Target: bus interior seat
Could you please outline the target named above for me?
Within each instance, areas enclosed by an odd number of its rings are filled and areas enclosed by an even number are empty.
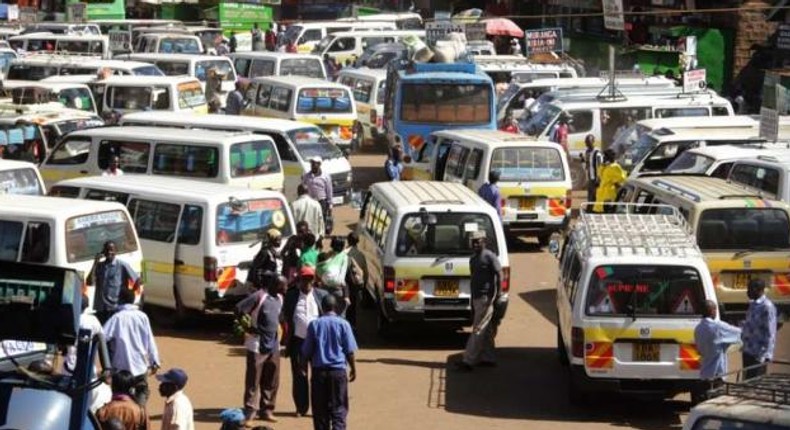
[[[456,117],[457,121],[462,122],[471,123],[475,121],[475,110],[473,106],[467,105],[458,105],[456,111]]]
[[[437,111],[436,106],[431,104],[432,105],[423,105],[419,106],[417,114],[417,119],[424,121],[437,121]]]
[[[451,105],[447,106],[448,105],[440,105],[437,110],[437,120],[440,122],[451,122],[453,123],[457,121],[456,116],[456,111],[455,106]]]
[[[460,244],[460,228],[456,225],[436,225],[435,230],[434,237],[435,249],[440,250],[449,250],[458,248]]]
[[[700,227],[697,235],[699,243],[708,248],[722,248],[727,241],[728,235],[728,230],[726,222],[722,220],[702,220],[700,223]]]

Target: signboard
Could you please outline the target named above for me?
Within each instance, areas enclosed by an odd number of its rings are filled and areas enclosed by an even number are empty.
[[[621,31],[625,31],[625,21],[623,11],[623,4],[622,0],[602,0],[604,19],[604,27],[609,30]]]
[[[563,36],[562,28],[546,28],[544,29],[529,30],[525,31],[525,43],[527,55],[554,52],[563,52]]]
[[[121,52],[131,52],[131,32],[124,30],[108,30],[109,48],[112,52],[116,53]]]
[[[486,28],[484,23],[471,23],[467,24],[461,23],[453,23],[449,21],[433,21],[425,24],[426,36],[426,42],[430,45],[434,44],[438,40],[444,40],[449,33],[464,33],[466,37],[467,41],[474,40],[485,40]]]
[[[780,24],[776,32],[776,48],[782,50],[786,50],[790,51],[790,24]]]
[[[706,69],[697,69],[695,70],[691,70],[683,73],[683,93],[689,93],[701,91],[706,89]]]
[[[761,107],[760,112],[759,136],[770,141],[775,141],[778,139],[779,125],[779,116],[777,110],[764,107]]]
[[[235,30],[236,31],[243,31],[252,29],[255,23],[259,23],[262,28],[266,28],[267,24],[272,22],[272,8],[268,6],[253,4],[232,3],[226,2],[220,2],[218,6],[218,15],[220,23],[220,27],[225,31]],[[278,2],[279,5],[279,0],[273,0]]]
[[[76,3],[68,5],[69,21],[74,22],[85,22],[87,19],[86,11],[87,7],[86,3]]]

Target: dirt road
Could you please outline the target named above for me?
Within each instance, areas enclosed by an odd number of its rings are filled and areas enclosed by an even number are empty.
[[[585,428],[617,428],[662,429],[679,427],[688,408],[687,398],[682,396],[672,401],[648,403],[616,396],[601,399],[594,408],[582,410],[570,406],[565,396],[566,374],[555,357],[554,284],[556,277],[556,259],[529,241],[511,248],[512,288],[508,312],[497,337],[499,367],[476,370],[470,374],[456,372],[449,363],[457,359],[465,341],[465,334],[433,330],[403,332],[391,340],[384,341],[375,335],[375,319],[372,311],[362,311],[360,326],[357,381],[351,384],[349,427],[353,429],[395,430],[412,429],[541,429],[578,428],[579,423],[585,423]],[[154,311],[155,332],[165,367],[178,366],[187,370],[190,379],[186,390],[194,405],[197,430],[219,429],[218,414],[223,408],[242,406],[244,350],[240,344],[229,341],[231,320],[226,317],[203,317],[188,329],[172,329],[165,312]],[[295,418],[291,394],[291,378],[287,360],[283,360],[276,429],[304,430],[313,428],[309,418]],[[366,183],[383,178],[383,157],[354,157],[355,182]],[[336,224],[342,233],[355,223],[356,212],[347,207],[336,211]],[[780,334],[780,355],[790,360],[790,331],[786,327]],[[149,406],[155,421],[161,418],[162,399],[153,394]]]

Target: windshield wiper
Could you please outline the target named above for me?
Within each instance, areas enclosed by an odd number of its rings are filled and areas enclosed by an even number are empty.
[[[746,250],[742,250],[735,253],[732,258],[733,260],[738,259],[750,254],[757,252],[764,252],[779,251],[780,248],[769,246],[755,246],[750,249]]]

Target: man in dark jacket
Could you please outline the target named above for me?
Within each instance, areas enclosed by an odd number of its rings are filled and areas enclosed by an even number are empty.
[[[301,350],[303,342],[307,335],[307,328],[310,323],[322,315],[321,306],[323,298],[329,294],[322,289],[314,288],[315,274],[315,268],[306,265],[299,270],[298,288],[290,288],[285,295],[283,307],[284,322],[287,326],[283,342],[286,348],[285,355],[290,355],[292,376],[293,380],[292,389],[293,399],[299,416],[305,416],[309,408],[309,394],[308,377],[301,372]]]
[[[279,250],[281,244],[282,236],[279,230],[273,228],[266,231],[267,241],[262,244],[261,248],[254,258],[247,276],[247,282],[253,285],[260,284],[267,274],[281,275],[282,271],[282,260]]]

